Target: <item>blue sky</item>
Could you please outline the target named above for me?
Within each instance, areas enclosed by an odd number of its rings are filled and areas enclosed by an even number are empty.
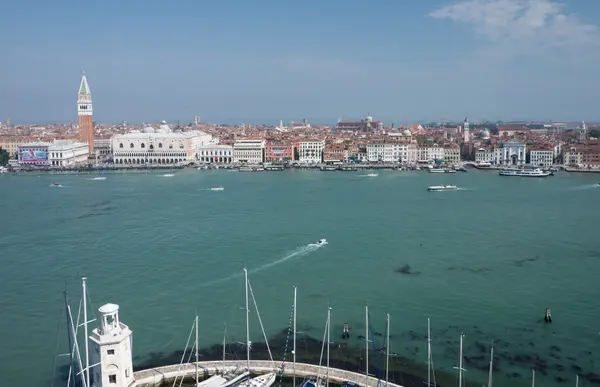
[[[76,119],[76,97],[82,69],[86,72],[93,96],[95,121],[100,122],[178,120],[189,122],[195,114],[205,121],[233,123],[290,120],[333,122],[339,117],[361,117],[369,113],[388,122],[470,118],[481,119],[599,120],[598,91],[600,84],[600,31],[596,24],[600,14],[600,2],[593,0],[569,0],[567,5],[550,0],[383,0],[370,2],[354,0],[255,1],[211,0],[172,1],[143,0],[83,2],[79,1],[4,0],[0,35],[3,41],[0,65],[0,121],[10,117],[15,122],[69,122]]]

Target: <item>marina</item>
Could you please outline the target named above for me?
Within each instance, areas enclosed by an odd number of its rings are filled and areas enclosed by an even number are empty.
[[[2,205],[2,213],[12,220],[10,233],[0,238],[4,258],[3,283],[6,290],[22,288],[3,304],[5,312],[16,317],[0,321],[6,351],[0,352],[1,363],[9,384],[46,384],[52,372],[27,376],[28,362],[13,353],[35,354],[40,370],[52,370],[56,344],[56,322],[65,318],[59,294],[68,279],[70,294],[78,294],[78,273],[92,273],[90,317],[106,302],[118,302],[123,319],[134,332],[134,370],[176,365],[180,362],[190,323],[197,309],[200,320],[200,362],[222,360],[223,325],[227,325],[227,359],[245,362],[244,331],[242,268],[247,264],[274,360],[281,361],[288,341],[287,363],[291,362],[291,340],[287,340],[292,286],[299,286],[297,363],[318,365],[322,345],[324,313],[332,306],[330,367],[364,374],[365,301],[369,304],[369,323],[372,327],[369,368],[383,374],[386,315],[392,316],[390,368],[390,382],[405,386],[409,380],[427,380],[427,318],[432,318],[431,341],[437,385],[455,385],[460,332],[466,333],[463,343],[468,383],[488,381],[490,343],[494,340],[494,384],[499,385],[531,386],[531,369],[536,367],[536,382],[555,387],[579,374],[581,384],[596,383],[594,345],[597,336],[594,292],[581,292],[581,288],[596,290],[597,253],[588,243],[594,238],[595,206],[599,192],[595,175],[559,173],[548,179],[504,179],[485,171],[438,176],[416,171],[382,171],[376,179],[359,178],[361,171],[329,174],[316,171],[292,171],[280,174],[239,174],[220,170],[198,171],[189,169],[178,172],[176,178],[160,179],[161,173],[115,175],[98,184],[85,175],[61,175],[62,190],[48,189],[54,178],[50,175],[6,175],[1,178],[12,187]],[[259,324],[249,326],[253,339],[251,361],[269,360]],[[470,188],[451,195],[428,195],[423,188],[441,183]],[[358,219],[381,219],[358,232],[356,228]],[[554,311],[551,325],[542,321],[545,306]],[[205,187],[227,187],[223,194],[212,195]],[[344,322],[348,322],[350,336],[346,342],[341,338]],[[307,246],[325,237],[329,243],[321,248]],[[557,217],[577,224],[576,230],[556,221]],[[544,233],[523,236],[523,230],[544,229]],[[500,309],[503,319],[487,318]],[[488,225],[493,218],[502,218],[491,230]],[[39,325],[40,315],[50,323]],[[574,199],[582,206],[566,205]],[[490,201],[502,204],[490,208]]]

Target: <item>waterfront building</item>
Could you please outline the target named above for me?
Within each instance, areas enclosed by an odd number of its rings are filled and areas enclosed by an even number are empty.
[[[161,129],[155,130],[151,126],[147,127],[141,132],[133,132],[126,134],[116,135],[111,138],[111,145],[113,153],[113,159],[115,164],[173,164],[194,161],[196,157],[198,149],[205,145],[211,144],[212,140],[212,135],[195,130],[193,131],[172,133],[168,127],[163,124]]]
[[[418,147],[418,162],[429,162],[439,160],[444,160],[444,148],[439,147],[438,144],[433,144],[432,146]]]
[[[478,163],[488,163],[492,164],[496,162],[497,153],[495,149],[491,148],[480,148],[476,150],[475,155],[475,161]]]
[[[0,148],[7,151],[9,154],[11,159],[15,159],[18,157],[17,154],[19,149],[19,145],[26,143],[28,141],[24,137],[11,135],[2,135],[0,138]]]
[[[94,138],[94,155],[96,159],[104,160],[108,159],[112,156],[111,143],[111,139],[102,139]]]
[[[102,306],[98,309],[99,315],[100,325],[93,330],[89,338],[91,342],[90,351],[90,364],[95,365],[91,370],[93,377],[92,387],[129,387],[135,384],[132,362],[132,332],[129,327],[119,320],[119,306],[111,303]]]
[[[408,161],[408,148],[407,144],[397,143],[371,143],[366,145],[367,160],[370,162],[397,163],[404,163]]]
[[[411,144],[407,144],[407,164],[417,164],[418,160],[418,149],[417,144],[413,143],[409,143]]]
[[[572,145],[568,147],[566,145],[563,149],[563,163],[566,165],[590,168],[600,168],[600,141],[596,140],[592,141],[588,141],[584,143]]]
[[[49,166],[50,164],[48,153],[48,149],[51,143],[47,142],[33,142],[18,146],[18,162],[20,165],[35,166]]]
[[[349,152],[346,146],[342,144],[329,144],[324,147],[323,152],[323,161],[326,163],[347,162],[349,158]]]
[[[265,162],[273,162],[290,161],[296,159],[297,149],[297,145],[290,143],[277,142],[271,141],[267,141],[265,151]]]
[[[455,164],[460,162],[461,158],[460,157],[460,148],[458,145],[452,144],[450,145],[446,145],[443,149],[444,155],[443,160],[447,163]]]
[[[196,159],[203,163],[208,163],[227,164],[233,162],[233,147],[229,145],[208,144],[202,146],[197,150]]]
[[[554,151],[550,149],[539,148],[535,148],[530,151],[530,159],[529,163],[535,166],[540,167],[544,167],[551,166],[554,162]]]
[[[48,146],[48,151],[49,161],[51,166],[71,166],[87,162],[89,154],[89,148],[88,144],[71,140],[55,140],[52,144]]]
[[[236,163],[259,164],[264,162],[264,158],[266,141],[263,139],[242,139],[236,141],[233,145],[233,161]]]
[[[369,112],[366,118],[357,120],[344,120],[340,119],[338,120],[337,129],[339,131],[364,132],[371,132],[375,129],[381,130],[383,127],[383,121],[374,121]]]
[[[94,137],[93,116],[91,92],[84,72],[81,80],[78,95],[77,105],[78,117],[78,137],[79,141],[88,144],[88,155],[94,155]]]
[[[305,141],[300,141],[299,146],[299,161],[302,163],[321,163],[323,159],[323,150],[325,146],[325,140],[307,140]]]
[[[519,141],[506,141],[502,146],[501,150],[501,154],[499,162],[503,165],[522,165],[526,163],[526,144]]]

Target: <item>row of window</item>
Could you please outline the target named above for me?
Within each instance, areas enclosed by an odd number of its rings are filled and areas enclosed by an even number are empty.
[[[121,143],[119,144],[119,148],[123,149],[125,144]],[[147,147],[146,146],[145,143],[141,143],[140,147],[143,148]],[[132,149],[136,146],[132,143],[130,143],[130,148]],[[150,143],[149,148],[150,149],[154,149],[154,145]],[[184,145],[180,143],[179,147],[180,149],[184,149]],[[158,143],[158,148],[162,148],[163,147],[162,143]],[[173,149],[173,145],[171,143],[169,146],[169,149]]]

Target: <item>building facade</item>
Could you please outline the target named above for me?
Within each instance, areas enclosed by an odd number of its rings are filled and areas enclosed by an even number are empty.
[[[600,142],[596,140],[594,141],[589,141],[586,143],[578,144],[568,147],[563,147],[563,163],[566,165],[590,168],[600,168]]]
[[[93,116],[91,92],[85,74],[83,74],[80,84],[77,103],[78,117],[78,138],[80,142],[88,144],[88,155],[94,155],[94,137]]]
[[[0,148],[7,151],[9,154],[11,159],[15,159],[18,158],[17,153],[18,155],[19,145],[29,142],[23,137],[11,135],[2,135],[0,138]]]
[[[143,132],[134,132],[111,137],[111,143],[113,154],[113,160],[115,164],[175,164],[195,161],[198,149],[211,143],[212,139],[212,135],[198,131],[194,131],[175,133],[170,133],[163,130],[156,131],[151,127],[146,127]]]
[[[325,140],[309,140],[307,141],[300,141],[299,145],[298,158],[301,163],[321,163],[323,160],[323,150],[325,146]]]
[[[263,139],[242,139],[235,142],[233,146],[233,161],[236,163],[255,164],[259,164],[264,162],[265,149],[266,141]]]
[[[229,145],[208,144],[198,148],[197,152],[196,159],[202,163],[206,163],[227,164],[233,162],[233,147]]]
[[[419,147],[417,148],[418,156],[418,162],[432,162],[438,160],[444,160],[444,148],[440,147],[436,144],[431,145],[433,146]]]
[[[265,162],[272,162],[291,161],[296,159],[297,148],[296,144],[267,141],[265,151]]]
[[[367,161],[371,162],[394,163],[407,163],[409,158],[408,151],[408,145],[400,143],[371,143],[366,145]]]
[[[444,156],[443,158],[446,163],[450,163],[455,164],[460,162],[461,161],[460,152],[460,148],[457,144],[456,146],[446,146],[443,148]]]
[[[526,163],[526,144],[518,141],[508,141],[503,144],[501,150],[499,163],[503,165],[522,165]]]
[[[347,162],[349,158],[349,152],[346,146],[342,144],[329,144],[324,146],[323,153],[323,161],[326,163]]]
[[[489,163],[491,164],[496,163],[496,153],[495,149],[491,148],[480,148],[476,150],[475,155],[475,161],[478,163]]]
[[[94,139],[94,155],[96,159],[101,160],[107,160],[112,157],[111,140],[109,139]]]
[[[49,161],[51,166],[71,166],[87,162],[89,154],[89,146],[85,143],[68,140],[55,140],[53,144],[48,147]]]
[[[554,161],[554,151],[546,149],[532,149],[530,152],[530,161],[529,163],[535,166],[540,167],[545,167],[553,165]]]

